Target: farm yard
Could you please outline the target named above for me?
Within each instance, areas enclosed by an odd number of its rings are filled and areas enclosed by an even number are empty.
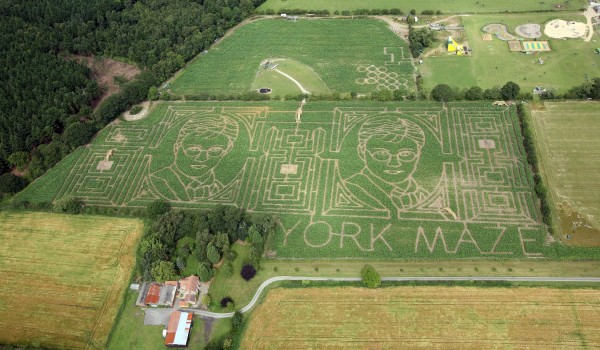
[[[105,346],[135,262],[134,251],[142,231],[142,222],[137,220],[87,216],[78,216],[42,213],[16,213],[0,212],[0,274],[2,281],[0,292],[0,312],[3,316],[1,322],[0,343],[29,344],[46,348],[101,349]]]
[[[536,207],[531,173],[527,164],[514,108],[492,106],[488,103],[450,104],[447,109],[432,103],[387,103],[356,101],[340,105],[336,102],[308,102],[300,118],[296,119],[297,102],[211,103],[192,102],[160,103],[145,119],[111,125],[101,132],[90,146],[79,149],[19,195],[20,199],[33,202],[57,200],[66,197],[77,197],[92,205],[142,207],[159,198],[168,200],[177,208],[209,208],[220,204],[235,205],[253,212],[279,216],[281,224],[278,233],[271,242],[267,256],[286,258],[382,258],[386,259],[491,257],[496,258],[542,257],[546,235]]]
[[[393,85],[408,91],[414,91],[413,66],[411,62],[407,44],[388,29],[384,23],[373,19],[341,20],[306,20],[288,21],[281,19],[262,19],[250,23],[240,28],[213,48],[193,61],[173,79],[169,86],[171,92],[178,95],[189,95],[201,93],[220,94],[243,93],[262,88],[273,88],[271,96],[299,95],[303,91],[274,69],[278,69],[294,78],[311,93],[343,92],[369,93]],[[363,67],[376,67],[381,74],[359,69]],[[267,69],[264,65],[265,61],[273,62]],[[263,86],[271,82],[274,86]]]
[[[600,306],[600,292],[594,289],[508,288],[438,287],[389,287],[377,290],[358,288],[301,288],[272,290],[251,316],[240,349],[289,349],[293,348],[338,349],[395,349],[400,344],[408,348],[459,348],[463,349],[553,347],[565,348],[600,347],[600,336],[597,331],[598,310]]]
[[[361,0],[268,0],[257,9],[260,10],[266,10],[270,9],[276,11],[283,9],[328,10],[333,14],[336,11],[353,10],[366,8],[375,9],[384,9],[401,8],[406,14],[413,8],[419,13],[424,10],[440,10],[445,13],[478,13],[493,12],[491,13],[509,12],[547,11],[564,9],[571,10],[578,10],[587,6],[587,1],[583,0],[573,0],[561,3],[561,8],[557,7],[555,2],[506,0],[502,1],[482,0],[456,0],[450,1],[428,0],[405,0],[401,2],[390,0],[370,0],[368,4]]]
[[[506,81],[511,80],[519,84],[523,92],[530,92],[537,86],[554,89],[557,93],[563,93],[572,87],[583,83],[586,78],[597,75],[600,71],[600,61],[594,51],[598,43],[582,41],[584,39],[553,39],[546,36],[543,31],[544,24],[556,18],[585,22],[585,18],[578,12],[562,12],[558,13],[542,13],[512,14],[508,16],[493,14],[485,14],[465,16],[461,18],[469,48],[473,50],[471,56],[448,56],[444,54],[437,57],[426,57],[418,68],[423,77],[426,90],[431,90],[435,85],[443,83],[459,88],[467,88],[473,86],[479,86],[484,89],[500,86]],[[536,52],[529,54],[510,51],[507,41],[501,40],[494,35],[491,41],[482,40],[483,28],[491,24],[506,25],[507,31],[505,35],[516,36],[515,29],[519,26],[528,23],[542,26],[540,41],[547,41],[552,51]],[[539,58],[543,58],[543,64],[539,64]]]
[[[600,246],[600,186],[597,181],[600,170],[600,125],[599,104],[591,102],[546,102],[541,106],[530,106],[533,124],[535,128],[543,173],[547,183],[560,220],[561,237],[565,243],[571,245]]]

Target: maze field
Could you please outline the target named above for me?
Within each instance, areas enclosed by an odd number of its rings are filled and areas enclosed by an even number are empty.
[[[555,349],[596,348],[600,346],[600,334],[597,330],[597,321],[600,314],[600,292],[594,289],[502,288],[438,287],[399,287],[370,290],[362,288],[312,288],[271,290],[262,304],[253,311],[244,335],[240,348],[249,350],[270,349],[396,349],[400,348],[449,349],[483,349],[526,348]]]
[[[138,220],[39,213],[5,213],[0,213],[0,273],[2,282],[0,289],[0,344],[26,344],[47,348],[90,349],[104,349],[133,267],[135,263],[134,250],[142,233],[143,223]]]
[[[281,19],[262,19],[240,27],[231,35],[199,57],[174,78],[169,87],[173,93],[182,95],[202,93],[219,94],[243,93],[260,88],[273,88],[273,97],[289,89],[277,89],[277,85],[269,86],[264,76],[274,75],[280,79],[284,79],[274,70],[265,71],[261,63],[271,59],[273,69],[279,67],[299,82],[311,93],[316,94],[332,92],[347,93],[369,93],[383,89],[404,89],[409,92],[415,90],[413,74],[415,70],[407,44],[388,28],[384,22],[372,19],[362,19],[308,20],[288,21]],[[294,61],[294,67],[285,66]],[[301,94],[300,89],[294,94]]]
[[[280,229],[270,247],[269,256],[284,258],[317,257],[427,258],[490,257],[541,257],[546,232],[540,224],[532,186],[532,177],[526,162],[514,109],[480,104],[456,104],[445,107],[435,104],[389,104],[359,101],[339,108],[334,102],[308,102],[299,120],[296,116],[297,103],[181,103],[161,104],[144,120],[110,125],[88,146],[77,152],[20,195],[27,200],[56,200],[67,196],[78,197],[92,205],[141,207],[158,198],[168,199],[177,207],[207,208],[220,204],[236,205],[257,213],[276,214],[280,219]]]

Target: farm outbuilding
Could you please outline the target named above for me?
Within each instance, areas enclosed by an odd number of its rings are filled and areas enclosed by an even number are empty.
[[[193,313],[182,312],[178,311],[174,311],[171,315],[166,331],[165,341],[165,345],[171,347],[183,347],[187,346],[189,335],[190,330],[192,326],[193,317]]]
[[[157,307],[160,306],[172,307],[174,303],[177,290],[177,281],[168,281],[163,284],[161,284],[154,282],[144,282],[140,289],[140,293],[135,304],[142,307],[147,306]]]

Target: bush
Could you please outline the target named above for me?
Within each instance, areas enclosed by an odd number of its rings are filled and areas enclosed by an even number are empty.
[[[205,294],[202,298],[201,302],[203,306],[209,307],[212,303],[212,296],[209,294]]]
[[[220,304],[223,308],[230,307],[228,306],[234,305],[234,302],[232,298],[227,296],[221,299]]]
[[[241,313],[242,312],[237,311],[234,314],[233,318],[232,316],[232,331],[235,335],[236,334],[241,330],[243,323],[243,317]]]
[[[148,204],[146,212],[148,218],[153,219],[153,220],[164,214],[170,210],[170,204],[164,200],[156,200]]]
[[[365,265],[361,271],[361,275],[362,281],[368,288],[375,288],[381,285],[381,279],[379,274],[373,267],[369,265]]]
[[[77,198],[71,197],[66,197],[54,203],[53,209],[54,211],[72,214],[77,214],[81,212],[84,208],[84,204],[82,200]]]
[[[27,182],[24,178],[20,177],[14,175],[9,173],[5,173],[0,176],[0,193],[16,193],[20,191],[27,186]]]
[[[241,270],[241,276],[244,280],[248,281],[253,278],[256,274],[256,270],[254,266],[249,264],[247,264],[243,266]]]

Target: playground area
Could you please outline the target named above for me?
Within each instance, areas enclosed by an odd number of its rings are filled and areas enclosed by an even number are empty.
[[[585,37],[587,33],[587,26],[585,23],[573,21],[567,21],[559,19],[556,19],[549,22],[545,25],[544,32],[548,37],[560,39],[567,38],[576,38]]]
[[[535,52],[539,52],[552,51],[547,41],[527,41],[521,42],[523,41],[514,40],[516,41],[508,41],[509,50],[512,52],[529,52],[527,53]]]
[[[497,23],[492,23],[484,26],[482,29],[485,33],[493,34],[494,35],[499,39],[505,41],[516,40],[517,38],[513,35],[508,32],[507,27],[506,25]]]
[[[523,24],[516,27],[515,30],[516,34],[517,34],[522,37],[529,39],[536,39],[541,37],[542,36],[541,31],[541,26],[538,24],[530,23],[526,23],[528,24]]]
[[[522,42],[523,50],[529,52],[530,52],[552,51],[547,41],[524,41],[526,42]]]

